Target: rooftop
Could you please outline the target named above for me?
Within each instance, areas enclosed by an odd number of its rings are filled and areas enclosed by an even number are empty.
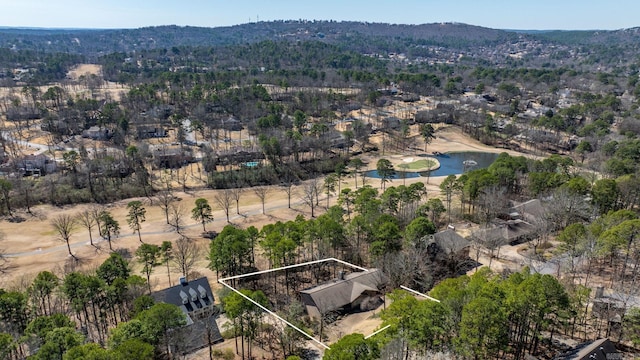
[[[386,281],[384,275],[380,269],[370,269],[372,270],[361,272],[355,272],[344,275],[344,279],[336,279],[302,291],[300,293],[311,297],[316,307],[322,312],[332,311],[354,302],[363,292],[370,291],[378,292],[380,288]]]

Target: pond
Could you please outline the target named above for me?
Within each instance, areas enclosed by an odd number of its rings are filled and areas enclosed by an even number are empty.
[[[444,154],[432,155],[419,155],[417,156],[437,158],[441,166],[437,169],[429,172],[405,172],[397,171],[393,179],[411,178],[433,176],[444,176],[461,174],[467,171],[486,168],[492,164],[499,155],[498,153],[478,152],[453,152]],[[371,170],[366,172],[366,177],[376,178],[380,178],[376,170]]]

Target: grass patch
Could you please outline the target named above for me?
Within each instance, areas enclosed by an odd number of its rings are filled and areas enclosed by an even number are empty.
[[[397,166],[398,168],[406,170],[414,170],[434,167],[436,163],[434,161],[426,159],[422,159],[409,163],[402,163]]]

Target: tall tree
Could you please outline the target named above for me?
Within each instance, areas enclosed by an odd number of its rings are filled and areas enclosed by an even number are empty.
[[[139,240],[142,244],[141,235],[141,223],[145,221],[146,210],[142,204],[142,201],[132,201],[127,204],[128,213],[126,219],[129,226],[135,233],[138,232]]]
[[[230,223],[230,210],[232,195],[230,189],[224,189],[217,192],[214,196],[214,200],[220,207],[225,212],[227,223]]]
[[[311,217],[314,218],[315,216],[315,210],[317,206],[317,200],[319,191],[321,191],[320,184],[318,179],[314,178],[305,183],[303,187],[302,201],[310,207],[311,213]]]
[[[395,171],[393,166],[391,162],[387,159],[381,158],[383,159],[379,159],[376,165],[376,169],[381,180],[381,189],[385,189],[386,182],[390,181],[391,178],[395,175]]]
[[[51,300],[51,296],[59,284],[59,277],[48,271],[41,271],[36,277],[28,290],[31,300],[36,303],[37,313],[41,315],[48,315],[52,313]]]
[[[76,225],[75,218],[70,215],[66,214],[61,214],[52,219],[51,223],[59,238],[66,243],[68,250],[70,256],[75,257],[71,251],[70,244],[70,238],[74,230]]]
[[[244,191],[245,190],[241,187],[236,187],[230,189],[231,194],[236,204],[236,214],[239,215],[239,203],[241,196]]]
[[[176,233],[181,234],[182,230],[185,225],[184,223],[185,219],[185,210],[183,204],[171,204],[169,207],[169,225],[173,228]]]
[[[339,181],[337,175],[333,173],[328,175],[325,178],[324,184],[325,192],[327,196],[327,209],[329,209],[330,205],[330,200],[331,194],[335,192],[336,190],[336,185]]]
[[[12,183],[8,180],[3,178],[0,178],[0,195],[2,195],[2,199],[6,209],[9,216],[12,216],[12,213],[10,199],[10,193],[13,187]]]
[[[352,158],[349,162],[349,166],[353,168],[352,172],[354,177],[355,184],[355,188],[358,189],[358,184],[357,177],[358,177],[360,173],[360,169],[362,169],[365,165],[363,161],[359,158]],[[364,186],[364,181],[363,184]]]
[[[167,354],[170,354],[170,335],[172,330],[186,325],[186,317],[183,311],[179,309],[176,305],[164,303],[157,303],[149,309],[142,312],[136,317],[141,323],[145,336],[151,340],[154,344],[163,344]]]
[[[182,235],[174,244],[173,249],[173,264],[187,280],[189,275],[195,264],[200,257],[200,249],[194,241]]]
[[[161,245],[160,246],[161,258],[162,262],[166,265],[169,284],[170,287],[171,285],[171,279],[169,263],[173,256],[172,251],[172,243],[169,241],[163,241]]]
[[[249,252],[252,250],[249,241],[249,235],[247,231],[242,229],[237,228],[232,225],[226,225],[217,237],[210,242],[209,262],[209,268],[216,271],[216,273],[220,272],[224,276],[230,276],[240,274],[245,266],[245,262],[250,260]]]
[[[147,278],[147,282],[150,295],[151,291],[150,274],[152,273],[153,269],[158,263],[158,258],[160,254],[160,249],[157,245],[149,244],[142,244],[135,252],[138,262],[143,265],[143,271]]]
[[[255,187],[252,188],[254,192],[261,202],[262,206],[262,214],[265,214],[265,203],[266,197],[269,192],[269,187],[263,186],[259,186]]]
[[[77,222],[89,232],[90,244],[94,246],[92,234],[94,227],[98,226],[97,220],[98,214],[99,216],[100,210],[96,207],[91,207],[93,208],[86,209],[79,213],[77,217]]]
[[[120,232],[120,226],[117,220],[115,220],[109,211],[103,210],[98,217],[100,225],[101,232],[103,237],[108,241],[110,251],[113,251],[112,244],[112,238],[118,236]]]
[[[192,219],[201,222],[204,231],[206,232],[205,224],[214,220],[211,207],[209,204],[207,199],[203,198],[198,198],[195,202],[195,206],[192,210]]]
[[[163,190],[157,193],[159,194],[156,197],[156,201],[157,199],[159,205],[165,214],[166,222],[168,225],[170,222],[169,218],[171,206],[171,204],[176,200],[170,190]]]
[[[435,131],[432,125],[430,124],[421,124],[420,127],[420,135],[421,135],[423,139],[425,144],[424,151],[427,152],[427,145],[431,143],[431,142],[435,137]]]

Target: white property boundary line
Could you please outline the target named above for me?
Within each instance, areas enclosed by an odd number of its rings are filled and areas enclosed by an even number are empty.
[[[326,258],[324,259],[311,261],[303,263],[285,266],[266,270],[249,273],[240,275],[223,278],[217,281],[225,281],[247,277],[251,276],[264,274],[272,272],[294,268],[299,267],[321,263],[330,261],[334,261],[360,270],[368,272],[370,270],[345,261],[334,258]]]
[[[330,349],[330,347],[319,340],[308,334],[277,314],[243,294],[238,290],[224,282],[231,280],[247,277],[269,273],[277,271],[310,265],[333,261],[361,270],[368,272],[368,269],[334,258],[323,259],[297,264],[271,269],[249,273],[220,279],[218,279],[218,282],[230,289],[274,317],[297,331],[307,338],[320,345],[325,349]]]
[[[353,268],[367,272],[370,270],[348,262],[334,258],[327,258],[318,260],[276,268],[260,271],[234,276],[218,279],[218,282],[244,298],[274,317],[297,331],[310,340],[311,340],[326,349],[330,349],[330,347],[294,325],[288,321],[242,293],[238,290],[226,283],[226,281],[247,277],[269,273],[277,271],[300,267],[310,265],[333,261],[346,265]],[[404,286],[400,286],[402,289],[426,298],[433,301],[440,302],[439,300]],[[380,329],[365,337],[367,339],[388,329],[391,325],[388,325]]]
[[[400,288],[402,288],[402,289],[412,293],[426,298],[432,301],[438,302],[439,303],[441,301],[425,294],[419,292],[415,290],[409,288],[405,286],[401,285]]]

